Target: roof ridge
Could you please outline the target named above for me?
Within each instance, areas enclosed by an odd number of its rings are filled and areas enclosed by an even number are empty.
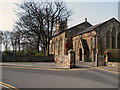
[[[59,33],[51,37],[54,37],[64,32],[68,31],[73,28],[74,28],[85,23],[87,23],[91,25],[90,27],[93,25],[91,24],[87,21],[85,21],[72,27],[62,31],[62,32]]]
[[[107,20],[97,24],[89,27],[85,29],[81,32],[73,36],[73,37],[79,35],[83,33],[88,32],[100,26],[101,25],[102,25],[107,22],[113,19],[114,19],[118,22],[120,23],[117,19],[113,17],[113,18]],[[89,31],[89,29],[90,29],[90,30]]]
[[[70,29],[80,25],[86,23],[88,23],[93,26],[92,24],[87,21],[83,21],[85,22],[82,22],[76,25],[69,28],[67,29]]]

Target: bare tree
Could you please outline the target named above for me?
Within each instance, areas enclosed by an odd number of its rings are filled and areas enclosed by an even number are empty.
[[[3,35],[3,31],[0,31],[0,53],[2,50],[2,45]]]
[[[63,2],[37,2],[32,1],[28,2],[24,2],[19,6],[22,11],[23,12],[18,12],[19,18],[19,19],[16,23],[17,28],[19,28],[19,29],[24,36],[29,37],[30,37],[31,40],[32,38],[34,42],[34,44],[36,44],[37,51],[39,54],[39,48],[41,47],[46,51],[46,55],[49,55],[49,48],[50,38],[52,37],[55,30],[54,30],[56,23],[58,19],[64,20],[68,19],[71,13],[71,11],[67,9],[66,4]],[[26,38],[28,39],[29,39],[29,38]]]
[[[6,51],[9,49],[10,49],[10,31],[4,31],[3,34],[3,44]]]

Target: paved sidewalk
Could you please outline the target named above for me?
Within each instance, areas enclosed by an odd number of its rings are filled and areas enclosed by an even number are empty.
[[[120,72],[120,69],[119,71],[118,67],[108,66],[99,66],[98,68],[109,71],[116,72]]]
[[[120,72],[120,70],[118,66],[103,66],[95,67],[94,64],[95,63],[89,62],[79,62],[78,65],[82,67],[86,67],[84,66],[89,67],[93,67],[103,70],[114,72],[118,72],[116,73]]]
[[[57,64],[53,62],[2,62],[4,63],[0,63],[0,65],[5,66],[14,66],[27,67],[40,68],[53,69],[59,69],[64,68],[62,69],[67,69],[67,67],[63,67],[61,64]]]

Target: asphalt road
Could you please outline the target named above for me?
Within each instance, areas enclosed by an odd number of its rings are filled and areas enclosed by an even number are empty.
[[[17,68],[3,67],[2,70],[2,82],[6,83],[13,86],[17,88],[118,88],[118,75],[114,73],[109,72],[100,70],[98,69],[87,69],[87,68],[84,70],[71,70],[73,71],[66,70],[68,71],[60,70],[37,70],[33,69]]]

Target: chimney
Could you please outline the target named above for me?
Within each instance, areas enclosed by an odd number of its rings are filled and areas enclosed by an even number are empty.
[[[85,22],[87,22],[87,18],[85,18]]]

